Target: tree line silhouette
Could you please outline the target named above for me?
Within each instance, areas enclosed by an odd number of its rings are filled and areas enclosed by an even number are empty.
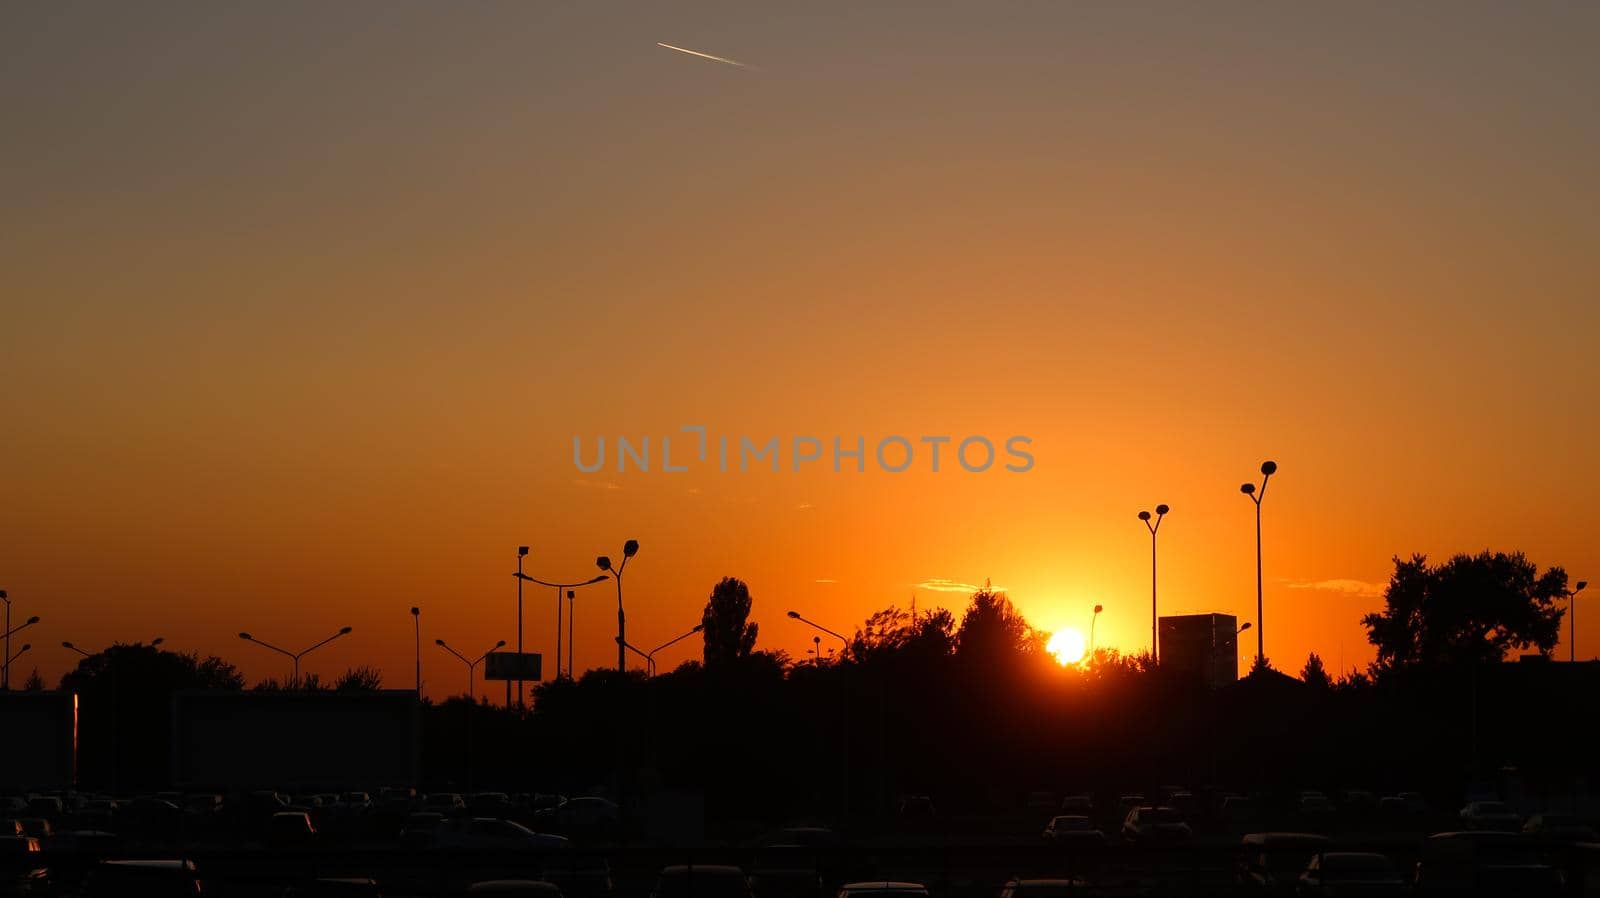
[[[1396,558],[1382,609],[1362,619],[1378,658],[1364,670],[1330,673],[1314,652],[1295,678],[1262,664],[1236,683],[1215,690],[1141,655],[1100,648],[1082,663],[1063,667],[1044,649],[1048,634],[1034,629],[1001,592],[980,588],[962,611],[884,607],[855,627],[837,655],[800,660],[759,647],[751,588],[733,577],[715,584],[702,612],[703,657],[651,678],[642,671],[595,670],[538,684],[526,711],[496,707],[464,697],[424,703],[423,774],[426,787],[611,793],[629,802],[645,802],[664,789],[703,792],[708,816],[823,817],[887,813],[900,795],[929,794],[950,809],[1012,805],[1029,790],[1139,792],[1168,784],[1264,791],[1310,788],[1424,791],[1453,802],[1468,785],[1520,767],[1533,790],[1558,791],[1598,771],[1594,753],[1577,749],[1600,696],[1600,664],[1501,663],[1518,650],[1546,660],[1557,641],[1567,586],[1560,567],[1540,571],[1520,553],[1483,553],[1430,565],[1426,557]],[[140,645],[119,645],[84,660],[60,682],[81,696],[81,782],[155,789],[166,778],[171,693],[181,689],[244,689],[244,679],[227,661]],[[356,667],[326,686],[311,676],[299,688],[357,690],[381,687],[378,671]]]

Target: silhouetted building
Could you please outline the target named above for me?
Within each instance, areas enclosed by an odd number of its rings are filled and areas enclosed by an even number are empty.
[[[1161,668],[1201,680],[1212,689],[1238,680],[1237,619],[1231,615],[1211,613],[1160,617],[1158,624]]]

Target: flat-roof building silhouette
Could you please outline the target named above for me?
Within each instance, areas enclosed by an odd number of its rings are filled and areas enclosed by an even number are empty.
[[[1208,613],[1166,616],[1159,618],[1160,662],[1162,668],[1201,680],[1212,689],[1234,682],[1238,679],[1237,620],[1232,614]]]

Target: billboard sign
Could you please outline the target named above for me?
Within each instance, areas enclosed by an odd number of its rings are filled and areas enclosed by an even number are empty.
[[[540,681],[542,671],[542,656],[538,653],[492,652],[485,657],[485,671],[484,676],[486,680],[519,681]]]

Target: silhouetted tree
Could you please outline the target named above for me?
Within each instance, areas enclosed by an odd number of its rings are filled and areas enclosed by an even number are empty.
[[[348,669],[335,680],[332,689],[337,692],[365,692],[378,691],[382,689],[382,675],[380,671],[370,666],[361,666]]]
[[[1375,670],[1381,673],[1414,665],[1476,664],[1503,659],[1510,650],[1533,647],[1546,655],[1555,647],[1564,610],[1555,604],[1566,593],[1567,575],[1559,566],[1542,572],[1521,553],[1485,553],[1456,555],[1442,565],[1428,566],[1426,555],[1414,555],[1410,560],[1394,559],[1395,568],[1385,595],[1385,610],[1367,615],[1362,620],[1378,653]]]
[[[705,607],[702,618],[704,650],[704,662],[707,669],[714,669],[749,658],[757,638],[757,625],[748,621],[752,601],[747,585],[736,578],[725,577],[715,585]]]
[[[1263,655],[1257,655],[1253,660],[1247,676],[1256,676],[1268,673],[1275,673],[1269,658]]]
[[[45,683],[36,666],[32,671],[24,686],[24,691],[44,691],[46,687]]]
[[[1315,652],[1311,652],[1300,674],[1300,679],[1309,686],[1322,690],[1329,690],[1331,682],[1320,656]]]
[[[981,664],[1009,658],[1020,658],[1034,653],[1040,646],[1040,639],[1003,593],[997,592],[986,586],[971,596],[971,603],[962,616],[960,627],[956,634],[956,654],[968,662]]]
[[[80,701],[80,780],[88,784],[125,786],[162,784],[169,771],[169,733],[172,693],[185,689],[236,690],[243,686],[243,678],[232,665],[215,656],[202,659],[197,654],[166,651],[152,645],[120,643],[82,660],[61,678],[60,689],[77,693]]]

